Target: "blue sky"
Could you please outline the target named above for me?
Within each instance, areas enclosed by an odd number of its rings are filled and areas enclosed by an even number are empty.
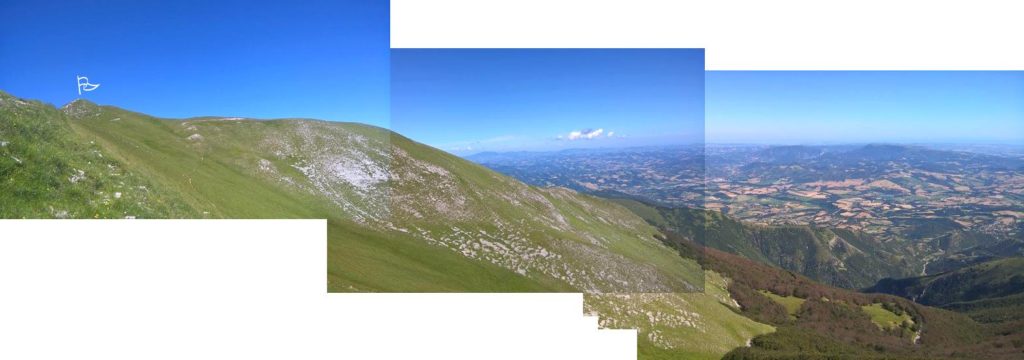
[[[0,89],[20,97],[44,100],[59,106],[78,97],[75,75],[82,74],[101,87],[80,97],[162,117],[182,117],[206,115],[240,116],[264,118],[303,117],[387,125],[389,18],[388,1],[382,0],[278,2],[240,1],[81,1],[5,1],[0,6],[4,17],[0,25]]]
[[[1024,72],[911,71],[712,71],[707,73],[707,105],[706,140],[710,143],[812,144],[883,142],[904,143],[951,143],[1024,144]]]
[[[569,148],[614,147],[701,142],[703,137],[704,97],[704,55],[702,49],[401,49],[392,51],[391,95],[391,126],[395,131],[416,140],[462,156],[484,151],[545,151]]]

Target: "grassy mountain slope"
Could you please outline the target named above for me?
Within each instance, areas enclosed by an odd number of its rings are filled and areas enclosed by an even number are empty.
[[[685,236],[707,246],[796,272],[827,284],[848,288],[861,288],[874,283],[877,279],[910,275],[908,261],[886,246],[862,234],[840,229],[818,228],[807,226],[769,226],[744,223],[717,212],[685,208],[659,206],[635,200],[619,198],[613,200],[650,220],[655,225]]]
[[[600,315],[605,326],[639,328],[641,353],[650,358],[681,355],[714,358],[773,328],[735,313],[722,278],[704,272],[695,260],[683,258],[659,240],[661,232],[627,209],[603,199],[560,188],[536,188],[380,128],[358,124],[296,119],[258,121],[249,119],[206,117],[180,120],[164,119],[78,100],[59,109],[3,94],[0,121],[4,157],[17,157],[21,164],[1,163],[6,187],[1,200],[3,217],[53,218],[62,215],[78,218],[328,218],[328,291],[461,291],[466,292],[587,291],[587,309]],[[49,188],[30,191],[37,184],[51,184]],[[81,169],[83,179],[68,180]],[[59,171],[46,170],[56,163]]]
[[[390,237],[441,247],[479,263],[490,264],[534,279],[552,289],[578,289],[596,291],[638,291],[690,289],[701,284],[699,267],[679,261],[651,236],[657,231],[617,206],[563,189],[536,189],[383,129],[357,124],[299,120],[258,121],[220,118],[197,118],[182,121],[159,119],[118,109],[75,103],[64,110],[76,114],[71,122],[76,130],[110,150],[113,156],[140,169],[147,176],[178,190],[195,208],[212,217],[251,218],[277,217],[300,218],[326,217],[348,228],[366,229],[369,238]],[[416,259],[379,259],[365,264],[389,267],[380,269],[344,269],[346,263],[334,275],[333,289],[344,290],[348,285],[359,290],[411,291],[408,285],[385,287],[392,279],[418,279],[418,273],[377,276],[395,270],[389,264],[417,263]],[[378,244],[362,244],[362,236],[332,241],[339,251],[331,257],[348,258],[347,245],[354,251]],[[458,290],[442,282],[437,290]],[[441,266],[431,272],[449,272]],[[401,257],[418,255],[390,252]],[[372,251],[365,256],[379,256],[380,252]]]
[[[144,175],[108,156],[100,145],[82,138],[71,127],[67,117],[59,110],[36,101],[19,99],[0,91],[0,218],[122,218],[128,216],[151,217],[194,217],[200,215],[175,192],[157,185]]]

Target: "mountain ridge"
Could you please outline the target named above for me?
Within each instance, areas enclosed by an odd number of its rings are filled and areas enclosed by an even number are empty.
[[[587,292],[587,310],[601,315],[603,326],[639,328],[642,353],[688,353],[715,358],[772,328],[732,312],[720,283],[704,283],[706,274],[695,260],[682,258],[655,237],[660,232],[622,206],[567,189],[533,187],[382,128],[356,124],[300,120],[251,120],[223,117],[164,119],[105,105],[76,102],[61,109],[37,102],[23,104],[5,100],[0,103],[0,139],[15,144],[0,149],[2,158],[60,139],[95,150],[82,157],[60,152],[44,154],[68,164],[39,178],[21,178],[7,185],[18,190],[37,182],[57,184],[82,196],[56,205],[49,197],[23,199],[18,191],[0,193],[0,205],[24,200],[31,204],[18,208],[4,207],[3,217],[53,218],[54,212],[30,210],[60,205],[71,218],[282,218],[328,218],[328,290],[332,292]],[[183,211],[121,209],[127,199],[139,204],[139,189],[122,178],[127,174],[145,180],[148,191],[167,195],[162,202],[177,204]],[[85,178],[107,186],[100,191],[67,181],[77,167]],[[28,142],[34,124],[51,124],[58,130]],[[0,173],[40,170],[33,162],[17,168],[0,162]],[[661,325],[642,313],[655,312],[680,321]],[[125,171],[111,172],[105,166],[85,167],[101,158]],[[700,343],[698,339],[709,336],[717,340]],[[92,212],[113,207],[118,211]],[[650,294],[634,298],[630,293]]]

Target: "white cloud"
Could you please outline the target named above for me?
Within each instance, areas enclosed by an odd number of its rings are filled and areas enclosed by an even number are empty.
[[[578,130],[570,132],[566,138],[566,139],[571,140],[588,140],[596,138],[600,136],[604,131],[602,127],[597,129],[592,129]],[[557,138],[562,139],[562,135]],[[610,134],[614,132],[609,132]]]
[[[607,134],[608,137],[612,137],[614,135],[614,131],[609,131]]]

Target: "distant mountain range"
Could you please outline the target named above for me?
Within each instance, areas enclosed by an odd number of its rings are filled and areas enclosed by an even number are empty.
[[[888,144],[870,144],[852,148],[847,146],[827,147],[793,146],[773,147],[763,150],[755,155],[757,160],[743,166],[742,171],[752,177],[760,177],[765,183],[785,178],[797,182],[830,181],[839,181],[856,178],[876,178],[884,176],[891,171],[903,168],[914,168],[932,172],[949,173],[957,173],[972,169],[992,171],[1024,171],[1024,159],[967,152],[935,150],[926,147]]]

